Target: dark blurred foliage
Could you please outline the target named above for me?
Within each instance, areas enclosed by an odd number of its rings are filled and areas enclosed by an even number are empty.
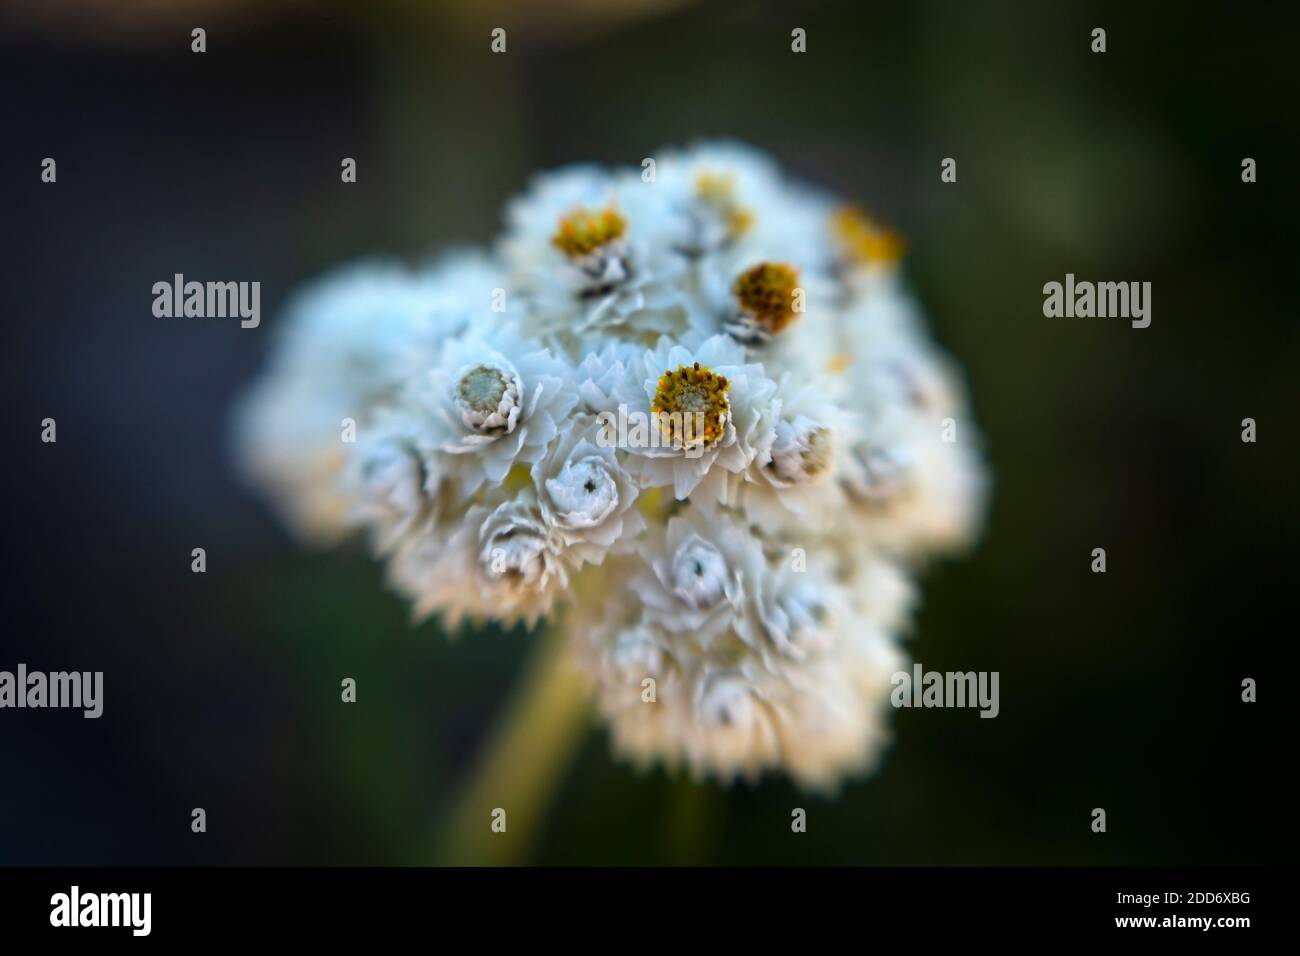
[[[3,175],[5,612],[0,666],[106,671],[106,714],[96,722],[65,712],[0,711],[0,863],[418,863],[522,668],[532,636],[492,631],[449,643],[434,624],[415,627],[362,548],[303,552],[233,476],[228,447],[229,403],[263,360],[273,318],[253,333],[224,322],[154,320],[149,287],[167,276],[261,280],[268,315],[302,280],[351,257],[387,253],[416,257],[449,243],[486,241],[499,230],[501,205],[535,170],[582,159],[635,164],[661,145],[731,135],[772,151],[792,172],[861,201],[909,235],[908,270],[941,342],[965,365],[996,481],[988,528],[977,550],[929,568],[910,651],[929,669],[1000,671],[1002,716],[981,721],[973,711],[900,711],[881,771],[830,800],[803,796],[779,779],[724,791],[659,772],[639,774],[611,758],[605,733],[595,729],[561,790],[535,859],[547,863],[1157,864],[1290,860],[1295,831],[1282,809],[1290,738],[1296,521],[1296,244],[1294,36],[1268,8],[1215,4],[699,3],[589,26],[569,4],[546,29],[513,32],[507,56],[488,53],[489,25],[513,26],[510,9],[406,4],[282,7],[211,28],[207,55],[189,53],[189,25],[160,22],[147,43],[11,24],[0,40]],[[1153,282],[1153,325],[1139,332],[1120,320],[1043,318],[1041,285],[1064,276]],[[359,183],[339,184],[340,157],[358,158]],[[340,677],[358,679],[359,704],[339,704]],[[38,182],[43,156],[58,158],[58,186]],[[808,834],[790,834],[791,807],[809,808]],[[39,421],[58,418],[58,445],[39,444]],[[1242,677],[1260,680],[1260,703],[1239,702]],[[208,809],[209,833],[189,833],[192,806]],[[1089,552],[1106,547],[1109,573],[1089,574]],[[788,52],[792,27],[808,30],[809,53]],[[1241,157],[1258,159],[1259,183],[1240,182]],[[1108,29],[1108,53],[1088,51],[1093,26]],[[208,574],[189,573],[194,546],[208,549]],[[944,156],[958,159],[958,184],[939,182]],[[1238,440],[1245,416],[1260,422],[1257,445]],[[1104,837],[1087,826],[1098,805],[1110,816]]]

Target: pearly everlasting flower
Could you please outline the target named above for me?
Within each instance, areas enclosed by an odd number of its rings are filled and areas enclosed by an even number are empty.
[[[845,605],[807,615],[805,627],[817,636],[800,658],[780,657],[766,661],[748,650],[733,631],[716,636],[705,647],[690,630],[672,632],[646,618],[621,624],[611,619],[585,629],[587,664],[595,675],[597,705],[611,727],[616,746],[643,766],[658,760],[724,781],[739,777],[752,780],[767,770],[781,766],[807,788],[833,792],[845,772],[869,767],[888,738],[883,719],[892,675],[904,661],[884,630],[869,617],[855,615]],[[646,686],[653,687],[654,704],[646,703]]]
[[[681,250],[690,258],[707,266],[722,254],[735,253],[740,259],[767,256],[777,259],[792,259],[811,269],[825,269],[830,261],[824,233],[822,205],[807,188],[789,182],[771,158],[738,142],[707,142],[685,151],[669,151],[658,165],[658,183],[676,217],[685,224],[686,237]]]
[[[471,330],[444,343],[441,354],[414,389],[411,400],[425,417],[427,428],[420,440],[421,450],[434,457],[453,475],[465,497],[474,493],[485,481],[499,484],[516,464],[530,465],[542,458],[578,399],[567,363],[520,335],[515,327],[506,322],[492,329]]]
[[[629,581],[629,588],[640,600],[646,619],[671,632],[689,631],[704,645],[731,626],[745,607],[745,572],[762,553],[758,542],[737,522],[711,516],[695,508],[687,508],[687,514],[670,518],[666,525],[647,536],[638,549],[645,569]]]
[[[415,270],[386,264],[356,267],[312,286],[292,306],[272,364],[240,407],[241,461],[295,528],[322,540],[361,529],[418,618],[436,614],[451,629],[466,622],[559,623],[619,752],[640,766],[665,765],[724,782],[784,771],[803,787],[828,792],[872,766],[887,742],[890,677],[905,664],[897,640],[911,625],[920,562],[971,540],[987,495],[979,441],[957,370],[930,339],[899,267],[904,244],[890,228],[856,207],[788,178],[771,158],[738,143],[715,142],[658,153],[655,171],[577,166],[539,176],[507,209],[505,232],[490,253],[462,251]],[[355,441],[340,437],[343,420],[353,423]]]
[[[851,453],[844,484],[866,535],[885,548],[904,553],[947,551],[960,547],[968,540],[984,502],[985,486],[973,445],[977,441],[970,420],[948,417],[948,425],[933,416],[886,415],[873,423]],[[950,425],[953,434],[968,433],[963,442],[946,440]]]
[[[639,490],[612,448],[600,446],[597,441],[598,424],[593,416],[579,416],[555,442],[549,455],[533,466],[532,473],[542,515],[555,538],[563,544],[565,558],[575,564],[600,564],[610,549],[621,544],[627,548],[645,526],[644,518],[635,506]]]
[[[426,519],[436,519],[439,485],[436,478],[427,471],[426,462],[415,443],[414,429],[402,423],[390,422],[363,437],[344,474],[342,485],[352,503],[351,522],[369,531],[376,551],[382,554],[390,550]]]
[[[725,499],[726,475],[742,472],[754,459],[773,426],[775,385],[766,375],[762,365],[746,362],[745,350],[727,336],[715,335],[690,348],[666,338],[631,364],[618,395],[622,407],[650,422],[647,440],[629,442],[627,465],[643,487],[669,487],[676,499],[709,503]]]
[[[350,500],[336,485],[351,452],[344,439],[347,420],[360,428],[403,387],[403,362],[420,328],[429,324],[442,297],[442,275],[438,270],[414,271],[390,262],[372,262],[346,267],[306,287],[290,303],[279,327],[270,370],[242,400],[236,419],[237,444],[243,470],[257,484],[269,490],[284,519],[307,540],[327,542],[339,538],[349,527]]]
[[[404,383],[417,379],[431,367],[447,341],[470,333],[495,328],[512,320],[518,322],[519,306],[509,294],[509,283],[502,265],[478,250],[462,249],[443,255],[420,273],[423,285],[428,288],[428,297],[417,314],[414,332],[403,345],[399,363],[389,368],[394,377]]]
[[[456,628],[465,620],[537,623],[540,617],[549,612],[568,582],[568,574],[560,553],[560,543],[554,538],[529,489],[517,497],[492,506],[472,505],[455,528],[440,527],[409,539],[396,551],[389,566],[392,585],[412,598],[418,619],[440,611],[449,627]]]
[[[748,469],[732,478],[728,499],[736,503],[751,522],[768,529],[828,533],[842,523],[841,516],[850,503],[842,481],[843,461],[856,439],[856,418],[840,404],[835,383],[817,375],[809,381],[787,372],[778,385],[774,402],[777,412],[768,440],[763,442]]]
[[[980,436],[967,411],[959,377],[924,335],[918,308],[894,280],[880,283],[871,297],[857,301],[845,310],[843,377],[862,397],[849,448],[840,468],[841,482],[862,521],[863,534],[895,552],[914,554],[957,549],[970,538],[983,509],[987,486],[979,461]]]
[[[686,319],[681,282],[686,265],[674,251],[679,230],[656,191],[647,187],[634,173],[611,174],[591,167],[577,167],[536,181],[529,193],[512,203],[507,212],[508,230],[500,249],[529,305],[528,331],[544,338],[557,337],[562,340],[610,331],[628,335],[681,332]]]
[[[836,204],[829,214],[827,226],[833,237],[832,256],[835,269],[844,281],[847,295],[864,293],[871,285],[894,280],[896,268],[905,248],[904,240],[889,227],[875,219],[859,207],[851,204]]]

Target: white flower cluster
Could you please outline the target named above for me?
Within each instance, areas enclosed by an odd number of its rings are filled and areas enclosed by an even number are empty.
[[[742,146],[716,143],[659,155],[639,169],[570,168],[542,175],[508,207],[507,230],[492,254],[460,253],[422,269],[364,263],[318,282],[293,305],[271,367],[240,408],[240,445],[246,468],[304,537],[326,542],[363,528],[419,616],[437,613],[453,629],[464,620],[534,623],[553,612],[587,673],[618,748],[642,764],[657,760],[725,780],[780,767],[806,787],[827,789],[871,762],[883,738],[891,675],[905,664],[895,642],[907,622],[917,560],[967,541],[981,511],[984,481],[955,375],[929,341],[897,274],[900,241],[861,212],[787,178],[764,156]]]

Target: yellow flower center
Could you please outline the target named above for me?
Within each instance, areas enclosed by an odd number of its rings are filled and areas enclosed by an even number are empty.
[[[672,446],[712,445],[722,438],[729,413],[728,382],[724,376],[715,375],[710,369],[697,362],[690,367],[679,365],[676,371],[668,370],[660,377],[651,410],[658,415],[661,432]]]
[[[734,186],[734,175],[702,171],[697,175],[695,183],[697,196],[700,200],[712,204],[718,204],[729,203],[733,201]]]
[[[825,368],[828,374],[837,375],[841,374],[853,365],[853,358],[849,353],[840,352],[834,354],[827,360]]]
[[[896,263],[902,256],[905,244],[901,236],[877,223],[856,206],[842,206],[834,215],[832,222],[833,231],[852,261],[864,265]]]
[[[811,431],[807,438],[807,449],[802,452],[801,458],[805,472],[811,477],[815,477],[825,472],[830,466],[833,460],[833,440],[832,433],[828,428],[818,427]]]
[[[748,231],[753,225],[754,217],[750,211],[742,207],[736,202],[734,194],[734,175],[705,172],[699,172],[696,178],[696,196],[701,203],[713,210],[724,223],[729,233],[734,237],[739,237]]]
[[[795,318],[795,291],[798,287],[799,275],[797,270],[787,264],[764,262],[741,274],[734,283],[733,290],[743,312],[767,333],[773,335],[782,332]]]
[[[560,219],[557,231],[552,238],[552,244],[571,258],[578,258],[586,255],[613,241],[619,239],[626,233],[627,221],[613,208],[596,211],[580,208]]]

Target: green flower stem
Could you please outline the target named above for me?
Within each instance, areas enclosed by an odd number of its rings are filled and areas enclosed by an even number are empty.
[[[491,737],[468,786],[439,835],[437,861],[447,865],[512,865],[528,860],[556,790],[568,770],[589,726],[589,691],[585,678],[569,661],[561,635],[550,631],[540,641],[509,707]],[[493,831],[493,814],[498,808],[505,811],[506,832]]]

